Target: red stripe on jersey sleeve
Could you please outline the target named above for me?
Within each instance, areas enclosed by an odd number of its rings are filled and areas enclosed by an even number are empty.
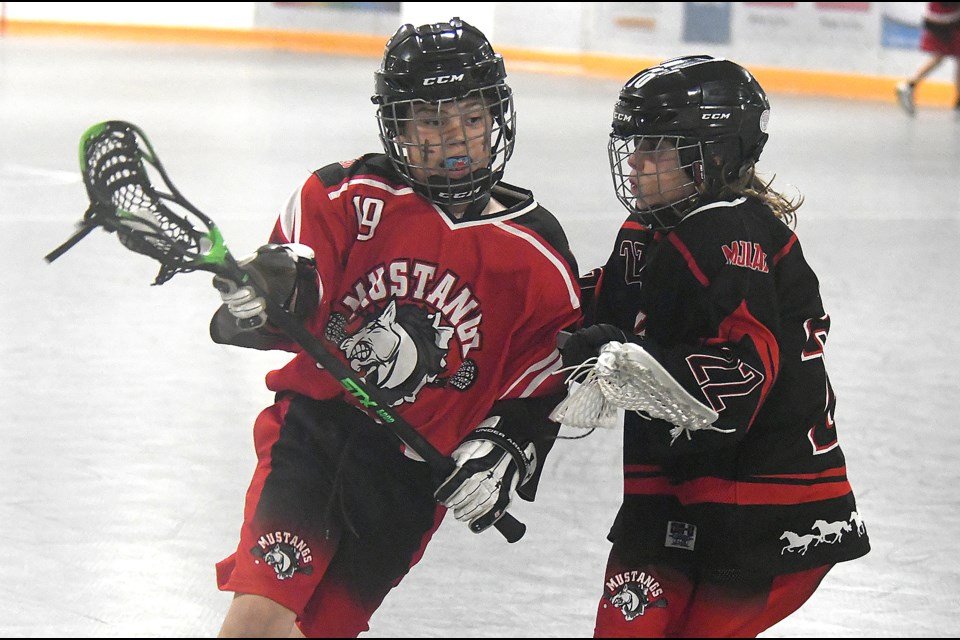
[[[719,325],[717,338],[708,340],[706,344],[727,343],[739,343],[744,336],[750,337],[754,344],[763,363],[764,371],[767,378],[771,383],[779,368],[779,346],[772,332],[749,311],[746,301],[742,301],[736,310],[724,319]]]
[[[711,477],[698,478],[678,485],[673,484],[666,477],[640,478],[626,478],[624,482],[624,494],[629,495],[665,495],[674,496],[684,505],[708,503],[748,505],[787,505],[808,503],[842,497],[850,493],[851,489],[844,473],[835,477],[823,476],[821,481],[808,484],[765,482],[752,482],[734,481]]]
[[[830,469],[817,473],[791,474],[761,474],[750,476],[759,479],[784,480],[815,480],[841,478],[846,478],[846,470],[844,466],[838,468]]]
[[[709,287],[710,281],[699,267],[690,251],[682,241],[678,237],[676,233],[671,233],[666,237],[677,250],[685,260],[689,269],[694,277],[705,287]]]
[[[788,254],[797,241],[797,235],[792,235],[790,239],[782,249],[774,256],[773,260],[773,264],[776,265],[778,264],[780,260]]]
[[[739,343],[743,337],[749,337],[752,341],[761,360],[764,371],[764,381],[761,393],[761,401],[757,403],[757,408],[748,424],[752,423],[764,399],[773,385],[776,375],[779,370],[779,346],[772,332],[756,318],[751,314],[746,305],[746,301],[742,301],[738,308],[720,323],[717,337],[705,341],[709,345]]]

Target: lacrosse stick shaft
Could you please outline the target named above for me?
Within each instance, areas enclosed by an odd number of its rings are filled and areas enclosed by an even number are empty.
[[[175,187],[142,130],[126,121],[108,121],[91,126],[81,137],[80,162],[91,205],[84,217],[83,227],[66,242],[47,256],[48,263],[79,242],[94,225],[117,233],[125,247],[158,260],[162,267],[154,284],[161,284],[177,273],[198,270],[212,271],[240,285],[248,285],[266,301],[267,317],[291,339],[296,342],[351,393],[371,415],[376,415],[380,421],[426,461],[436,475],[446,478],[457,469],[454,461],[437,450],[408,423],[392,411],[377,389],[367,387],[348,366],[332,355],[319,339],[312,335],[300,321],[270,298],[239,265],[230,253],[213,221],[187,201]],[[519,540],[526,527],[505,512],[494,525],[510,543]],[[151,170],[162,179],[166,193],[154,188]]]
[[[455,471],[456,465],[451,458],[442,454],[411,425],[400,416],[392,411],[389,403],[382,399],[381,395],[375,388],[364,385],[355,375],[350,368],[331,354],[318,338],[308,331],[302,323],[280,305],[275,302],[248,277],[232,258],[228,258],[226,277],[236,282],[244,282],[251,287],[265,300],[267,316],[271,322],[297,343],[326,370],[337,379],[344,388],[359,401],[363,409],[375,415],[407,445],[419,455],[439,477],[445,478]],[[508,542],[517,542],[524,534],[527,527],[507,511],[493,525]]]
[[[93,224],[80,223],[76,232],[66,241],[58,247],[49,253],[44,258],[46,262],[51,263],[62,255],[90,233],[97,226]]]

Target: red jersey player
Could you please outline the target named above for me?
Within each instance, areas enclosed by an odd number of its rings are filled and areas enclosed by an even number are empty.
[[[919,66],[911,77],[897,85],[896,90],[897,99],[903,109],[912,116],[916,110],[914,96],[917,86],[949,57],[954,58],[955,115],[960,116],[960,2],[928,2],[924,13],[920,44],[920,49],[930,54],[929,58]]]
[[[358,408],[338,382],[303,352],[267,376],[267,386],[276,393],[276,403],[262,412],[253,428],[259,463],[248,492],[239,548],[216,567],[220,588],[237,593],[223,625],[222,634],[289,635],[296,625],[307,636],[353,637],[365,630],[372,614],[422,554],[448,507],[474,530],[489,528],[506,508],[513,493],[532,501],[544,458],[559,427],[547,417],[564,392],[556,335],[581,321],[576,265],[559,222],[524,189],[500,182],[515,139],[513,102],[502,60],[479,30],[455,18],[447,23],[401,27],[387,44],[381,68],[375,75],[377,114],[385,153],[370,154],[315,170],[295,191],[278,218],[269,242],[244,264],[270,283],[269,290],[372,386],[441,453],[452,456],[458,469],[447,478],[434,478],[419,456]],[[210,328],[215,341],[258,348],[296,348],[261,321],[264,304],[249,288],[225,295]]]

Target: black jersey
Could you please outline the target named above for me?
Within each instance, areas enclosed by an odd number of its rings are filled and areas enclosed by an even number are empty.
[[[668,233],[654,233],[629,217],[620,229],[612,255],[600,274],[594,295],[594,321],[615,324],[631,332],[694,397],[720,413],[714,426],[726,432],[703,430],[671,440],[669,424],[627,412],[624,427],[624,504],[610,536],[636,540],[637,559],[688,563],[725,574],[743,572],[775,575],[860,557],[869,551],[868,539],[850,486],[834,420],[835,398],[824,363],[824,349],[831,322],[821,303],[818,279],[805,260],[797,236],[758,199],[743,198],[730,202],[717,202],[698,208]]]

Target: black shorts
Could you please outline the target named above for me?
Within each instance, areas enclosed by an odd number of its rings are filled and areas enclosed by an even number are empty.
[[[263,595],[298,613],[305,634],[353,636],[367,629],[367,621],[385,597],[418,559],[446,511],[432,497],[436,481],[427,465],[403,455],[400,441],[384,426],[376,423],[360,410],[339,401],[318,401],[302,396],[286,396],[260,414],[253,430],[259,465],[248,490],[240,543],[235,553],[216,565],[220,590]]]

